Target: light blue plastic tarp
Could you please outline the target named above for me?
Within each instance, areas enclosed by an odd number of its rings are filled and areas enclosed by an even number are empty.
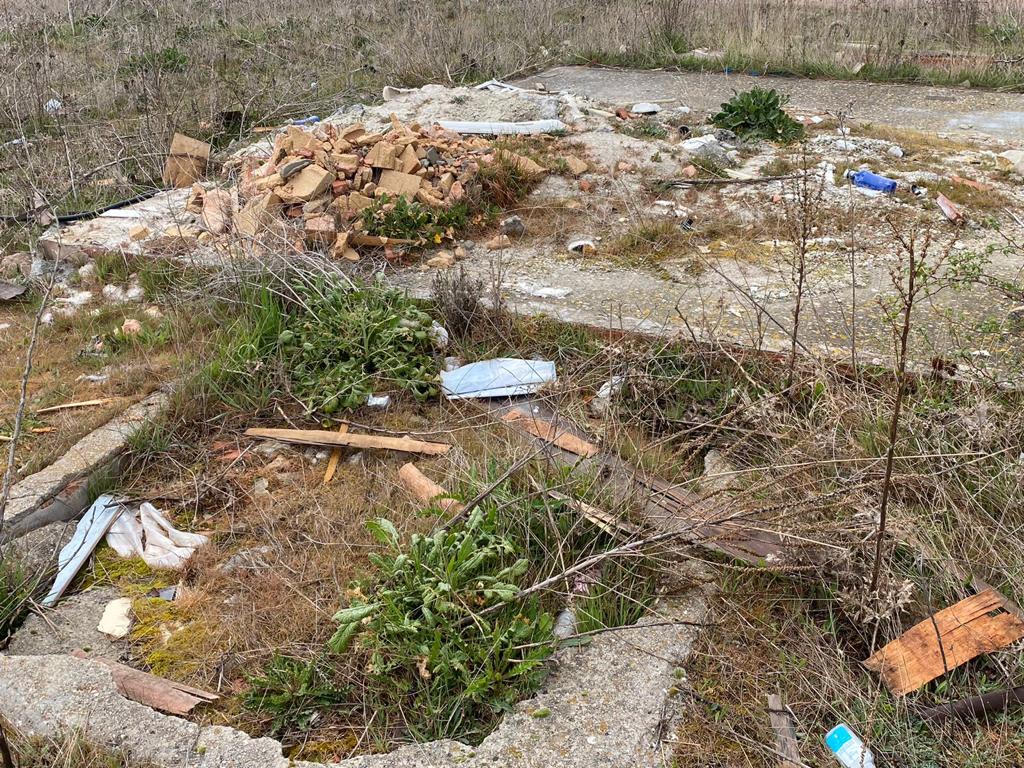
[[[542,385],[556,380],[555,364],[549,361],[508,358],[499,358],[490,360],[475,362],[441,374],[442,390],[449,400],[515,396],[535,393]]]

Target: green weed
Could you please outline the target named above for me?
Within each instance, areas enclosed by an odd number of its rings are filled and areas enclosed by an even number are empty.
[[[651,118],[643,118],[627,122],[619,128],[620,133],[636,138],[645,139],[665,139],[668,133],[664,126],[657,121]]]
[[[396,199],[383,195],[362,211],[362,220],[365,231],[372,235],[413,240],[422,243],[439,243],[446,239],[453,240],[457,232],[466,226],[469,214],[468,206],[462,203],[446,208],[430,208],[401,196]]]
[[[766,140],[788,143],[804,137],[804,128],[789,116],[783,109],[789,97],[779,94],[776,90],[755,87],[747,91],[735,94],[733,98],[721,105],[721,111],[712,117],[712,121],[717,127],[733,131],[741,138],[747,140]]]
[[[248,708],[271,716],[271,733],[275,735],[308,730],[320,712],[347,704],[354,707],[351,691],[334,686],[327,671],[316,662],[310,662],[275,654],[263,674],[249,679],[250,689],[244,696],[243,703]]]

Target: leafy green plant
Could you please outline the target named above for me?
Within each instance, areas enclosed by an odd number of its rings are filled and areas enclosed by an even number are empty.
[[[275,654],[262,675],[250,678],[250,688],[243,700],[244,705],[251,710],[262,712],[272,717],[272,734],[278,734],[308,730],[316,716],[322,711],[351,702],[350,692],[335,686],[324,669],[316,662],[310,662]]]
[[[329,414],[343,408],[353,408],[363,404],[369,395],[382,389],[401,388],[421,399],[436,395],[438,378],[431,337],[432,319],[400,292],[375,286],[353,289],[321,281],[313,285],[295,286],[296,300],[286,311],[277,341],[277,348],[285,374],[293,390],[309,410]]]
[[[417,739],[447,738],[476,739],[485,734],[498,715],[537,687],[543,674],[542,663],[551,652],[552,619],[536,599],[509,602],[524,582],[530,563],[499,527],[496,505],[486,510],[477,508],[461,528],[440,531],[431,536],[414,535],[406,549],[401,546],[396,528],[384,518],[370,523],[370,529],[387,551],[370,556],[380,575],[372,582],[361,584],[357,593],[366,595],[335,615],[340,627],[330,641],[330,648],[339,655],[357,647],[367,654],[371,693],[386,707],[400,709],[407,729]]]
[[[733,98],[721,105],[721,111],[712,117],[712,121],[715,126],[733,131],[741,138],[748,140],[760,139],[788,143],[804,137],[804,128],[789,116],[783,108],[790,98],[772,89],[755,87],[747,91],[735,94]]]
[[[429,208],[415,201],[410,201],[404,196],[393,198],[384,194],[363,210],[362,217],[365,232],[372,235],[413,240],[425,243],[429,242],[437,244],[446,239],[453,239],[457,231],[465,227],[468,220],[468,208],[463,202],[448,208]]]

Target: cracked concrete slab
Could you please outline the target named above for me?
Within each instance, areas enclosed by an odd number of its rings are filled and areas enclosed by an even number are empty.
[[[684,105],[698,112],[717,111],[721,103],[732,97],[733,93],[757,86],[775,89],[790,96],[793,107],[802,111],[816,112],[846,110],[856,119],[926,131],[953,131],[967,135],[972,133],[1018,143],[1024,127],[1024,94],[972,89],[889,83],[819,80],[714,72],[679,72],[559,66],[519,80],[514,84],[531,88],[542,82],[549,92],[567,91],[616,104],[631,104],[637,101],[668,101],[667,106]]]
[[[594,635],[588,646],[560,650],[553,662],[553,670],[539,694],[519,704],[477,748],[450,741],[408,745],[388,754],[347,759],[336,765],[346,768],[446,768],[450,766],[503,766],[507,768],[546,768],[552,765],[585,768],[600,765],[610,768],[663,765],[661,740],[672,714],[683,706],[674,696],[682,684],[680,671],[691,650],[707,608],[706,595],[697,588],[661,599],[638,625]],[[131,758],[165,768],[280,768],[294,764],[282,756],[279,742],[266,738],[252,738],[233,728],[206,726],[161,714],[118,695],[108,669],[97,663],[63,655],[0,657],[0,714],[22,733],[45,737],[75,727],[91,742],[124,750]],[[318,763],[294,763],[302,768],[320,768]]]
[[[7,654],[14,656],[28,655],[33,656],[68,653],[79,648],[90,656],[119,661],[127,646],[127,640],[113,640],[96,629],[107,603],[121,596],[118,590],[112,587],[96,587],[61,600],[55,609],[46,611],[45,616],[35,613],[29,615],[21,626],[14,634],[6,650]]]

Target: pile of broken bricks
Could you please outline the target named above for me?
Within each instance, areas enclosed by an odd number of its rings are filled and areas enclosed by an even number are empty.
[[[541,175],[547,170],[529,158],[496,147],[487,139],[462,135],[435,125],[426,129],[415,122],[407,126],[392,115],[390,132],[368,132],[362,124],[342,126],[322,122],[310,131],[292,124],[276,137],[270,159],[248,157],[228,162],[224,170],[237,173],[237,187],[207,189],[188,174],[170,181],[179,186],[193,186],[185,209],[200,216],[201,229],[185,226],[170,234],[169,242],[215,242],[230,236],[258,242],[268,238],[275,243],[287,242],[297,249],[329,249],[332,257],[358,261],[357,247],[384,247],[419,245],[421,241],[373,235],[364,231],[363,210],[385,197],[384,207],[403,197],[431,209],[449,208],[461,202],[477,198],[480,165],[499,160],[517,165],[526,175]]]

